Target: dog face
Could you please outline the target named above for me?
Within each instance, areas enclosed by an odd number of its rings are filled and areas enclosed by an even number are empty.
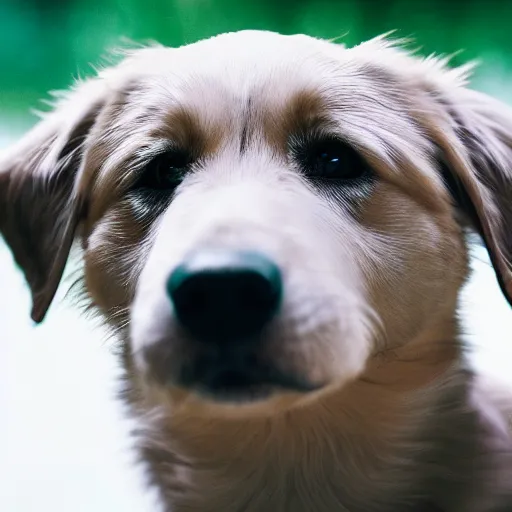
[[[136,51],[76,89],[0,161],[0,227],[31,286],[34,298],[33,319],[41,320],[56,290],[73,237],[79,237],[84,253],[87,297],[125,341],[134,378],[158,398],[220,410],[236,402],[236,411],[286,406],[342,387],[359,376],[386,351],[428,343],[449,351],[458,292],[467,274],[467,258],[462,228],[466,221],[484,236],[505,295],[510,299],[510,239],[508,235],[512,116],[501,104],[465,88],[465,70],[446,70],[442,61],[415,58],[380,38],[351,49],[312,38],[251,31],[224,35],[177,49],[153,48]]]

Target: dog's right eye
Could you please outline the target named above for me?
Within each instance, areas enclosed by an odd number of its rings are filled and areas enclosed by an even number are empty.
[[[136,189],[146,189],[162,191],[173,190],[180,184],[191,163],[191,159],[185,152],[177,151],[170,151],[157,156],[146,165],[141,174],[134,187]]]

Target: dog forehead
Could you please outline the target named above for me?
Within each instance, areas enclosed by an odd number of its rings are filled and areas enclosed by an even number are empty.
[[[191,43],[183,45],[178,48],[185,49],[190,49],[197,48],[208,45],[212,48],[216,46],[220,48],[224,51],[227,49],[232,52],[240,52],[245,53],[252,51],[271,49],[278,47],[284,48],[291,45],[295,47],[299,46],[310,45],[315,43],[324,44],[325,40],[316,38],[305,34],[295,34],[287,35],[276,32],[264,30],[241,30],[223,33]]]
[[[243,65],[272,67],[278,64],[307,59],[312,56],[320,57],[339,52],[343,46],[302,34],[292,35],[283,35],[275,32],[251,30],[225,33],[174,49],[177,57],[187,59],[187,64],[200,68],[219,65],[245,66]]]
[[[217,83],[242,93],[248,88],[262,82],[290,82],[291,79],[312,81],[316,77],[318,81],[335,68],[338,60],[347,53],[343,46],[304,35],[283,35],[271,32],[259,31],[243,31],[223,34],[176,48],[163,47],[149,48],[134,52],[122,68],[127,70],[130,74],[137,74],[137,69],[141,77],[147,76],[152,80],[159,78],[170,86],[207,84],[213,80]]]

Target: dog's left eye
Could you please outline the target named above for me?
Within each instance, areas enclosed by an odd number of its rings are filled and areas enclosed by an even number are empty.
[[[354,180],[366,176],[371,172],[371,168],[366,161],[356,150],[346,143],[337,139],[325,139],[314,142],[299,150],[296,154],[300,166],[308,177],[319,179],[346,180]]]
[[[148,189],[161,191],[174,190],[181,182],[191,163],[191,159],[185,152],[177,151],[170,151],[157,156],[146,165],[135,185],[136,189]]]

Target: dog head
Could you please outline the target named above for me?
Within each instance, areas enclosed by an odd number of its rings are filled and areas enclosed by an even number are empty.
[[[356,379],[380,352],[427,340],[442,343],[455,331],[454,313],[460,288],[468,274],[463,229],[467,224],[483,236],[505,297],[512,300],[510,223],[512,219],[512,114],[504,105],[466,87],[467,69],[448,69],[444,60],[416,58],[382,37],[351,48],[304,36],[284,36],[267,32],[248,31],[223,35],[176,49],[153,47],[130,52],[121,63],[74,87],[37,126],[0,158],[0,228],[33,292],[33,320],[42,321],[58,286],[73,239],[81,240],[85,264],[85,287],[90,301],[122,336],[137,379],[160,396],[219,408],[235,401],[241,409],[269,403],[290,404]]]

